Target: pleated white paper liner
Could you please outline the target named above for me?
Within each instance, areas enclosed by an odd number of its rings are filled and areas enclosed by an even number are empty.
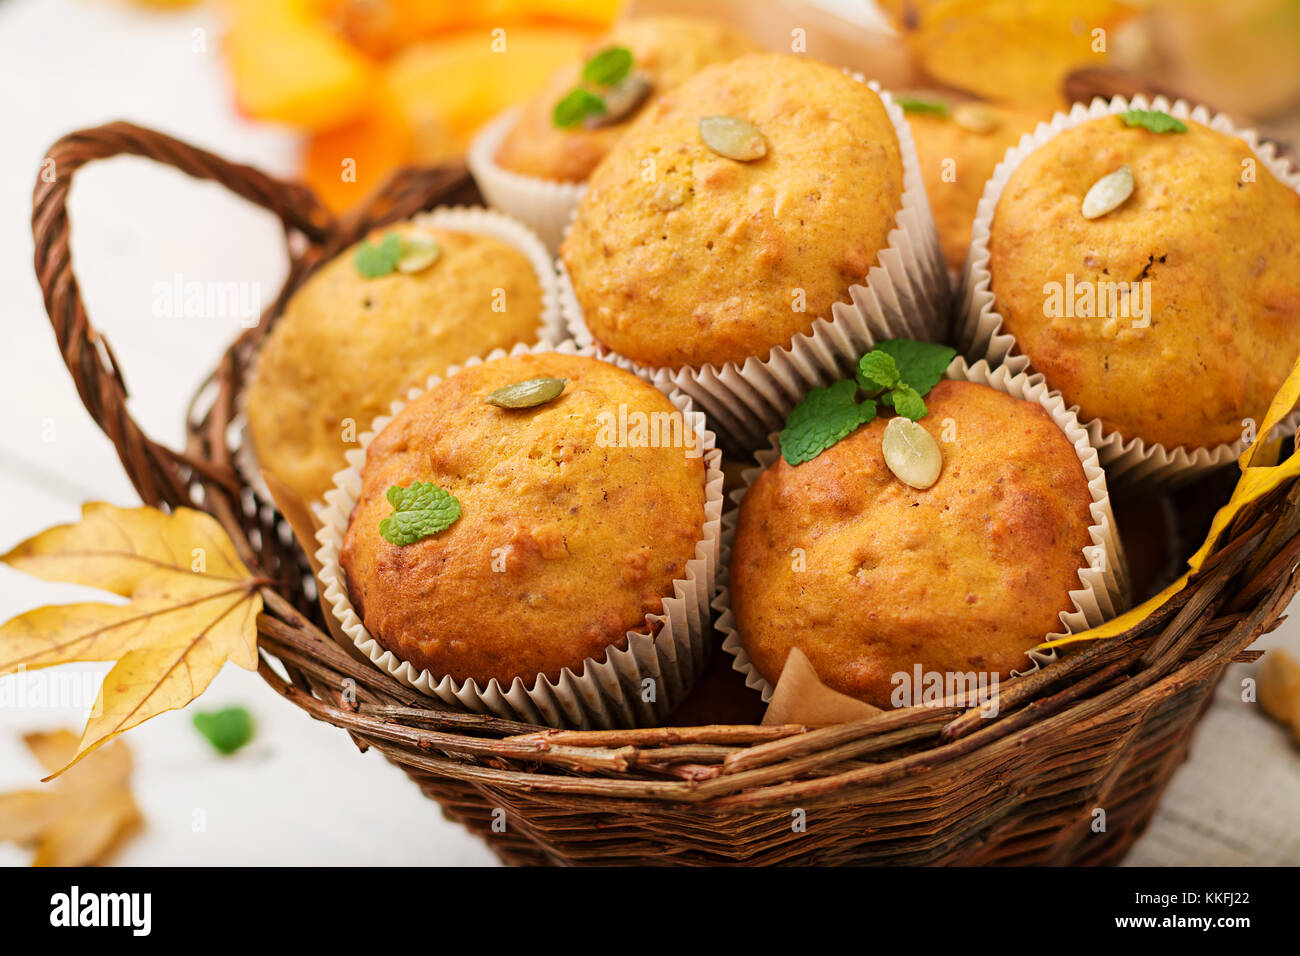
[[[508,688],[494,679],[484,686],[473,680],[460,681],[419,670],[380,645],[367,631],[351,603],[338,554],[361,488],[361,473],[369,443],[407,403],[395,401],[390,415],[377,418],[370,432],[361,435],[361,448],[347,452],[349,467],[335,475],[335,488],[326,494],[317,557],[322,567],[318,579],[326,600],[345,633],[374,664],[402,682],[451,704],[516,720],[559,727],[604,728],[660,724],[684,698],[705,665],[711,634],[709,605],[715,591],[720,544],[723,478],[714,434],[686,395],[661,388],[691,426],[704,452],[706,490],[705,515],[694,558],[687,562],[684,577],[673,581],[672,596],[665,597],[663,613],[646,616],[646,633],[628,631],[626,648],[610,645],[603,659],[586,658],[578,672],[566,667],[556,682],[541,674],[529,685],[517,677]],[[495,351],[484,359],[471,359],[465,368],[508,355],[551,352],[602,358],[568,340],[553,349],[543,345]],[[656,701],[642,701],[644,680],[655,680]],[[411,390],[407,402],[424,393],[422,389]],[[635,373],[627,363],[603,359]],[[428,381],[429,389],[442,380],[435,376]]]
[[[1018,145],[1010,149],[987,183],[972,228],[972,243],[965,265],[958,296],[953,343],[970,360],[982,358],[993,364],[1005,364],[1016,372],[1028,369],[1031,358],[1019,351],[1015,338],[1005,330],[991,290],[988,243],[996,206],[1011,175],[1031,153],[1062,132],[1089,121],[1133,109],[1158,109],[1182,120],[1190,120],[1244,140],[1258,158],[1278,180],[1300,193],[1300,176],[1269,142],[1261,142],[1255,131],[1238,129],[1224,114],[1212,114],[1204,106],[1191,107],[1181,99],[1172,104],[1162,96],[1150,101],[1139,95],[1129,101],[1119,95],[1108,102],[1098,97],[1088,106],[1076,103],[1068,113],[1061,112],[1022,137]],[[1177,485],[1236,460],[1247,444],[1244,440],[1209,448],[1169,448],[1134,437],[1126,441],[1115,431],[1107,432],[1099,419],[1083,422],[1114,487],[1139,487],[1153,489]],[[1274,433],[1293,432],[1300,424],[1300,413],[1287,419]]]
[[[496,163],[496,153],[521,113],[521,107],[514,107],[495,118],[480,130],[470,145],[467,155],[467,163],[474,179],[489,206],[513,216],[534,230],[553,254],[557,252],[566,227],[586,188],[586,182],[566,182],[549,180],[505,169]]]
[[[1041,404],[1071,442],[1082,465],[1092,499],[1090,511],[1093,522],[1088,529],[1092,544],[1083,548],[1078,588],[1068,592],[1074,610],[1060,613],[1062,631],[1042,636],[1044,641],[1092,628],[1126,609],[1130,598],[1127,566],[1112,511],[1106,475],[1085,429],[1057,393],[1048,389],[1041,375],[1015,374],[1005,366],[993,367],[983,360],[970,365],[957,356],[946,371],[946,378],[986,385],[1019,399]],[[730,608],[729,579],[725,579],[713,606],[721,614],[715,626],[726,635],[721,648],[734,656],[733,668],[745,675],[747,686],[760,692],[765,702],[770,702],[774,686],[761,675],[748,656]],[[731,494],[738,506],[757,477],[781,455],[778,431],[769,436],[769,447],[756,454],[757,465],[743,472],[744,486]],[[730,510],[723,518],[722,555],[723,574],[727,576],[739,517],[739,508]],[[1024,669],[1011,672],[1013,676],[1033,672],[1043,664],[1056,659],[1056,652],[1029,651]]]
[[[504,214],[478,207],[439,207],[412,217],[411,222],[418,226],[489,236],[514,247],[527,257],[535,272],[541,289],[542,314],[538,334],[539,342],[554,345],[566,340],[569,336],[560,305],[557,277],[551,255],[539,237],[524,224]],[[238,429],[240,440],[234,458],[236,469],[263,501],[272,501],[263,479],[247,418],[247,389],[243,388],[236,397],[236,414],[231,427]],[[318,514],[324,504],[320,501],[307,503]]]
[[[679,368],[647,368],[657,381],[675,386],[694,399],[728,447],[751,452],[764,444],[770,431],[781,428],[790,409],[813,387],[829,385],[853,369],[861,356],[882,339],[901,338],[940,341],[945,337],[950,301],[950,280],[925,191],[912,135],[903,111],[875,81],[866,84],[881,97],[898,137],[903,167],[903,199],[886,247],[861,284],[849,286],[850,302],[835,302],[830,320],[817,318],[808,332],[797,335],[788,345],[771,349],[766,356],[752,356],[742,363]],[[561,301],[571,334],[580,345],[595,344],[564,266],[559,262]],[[866,82],[861,75],[852,74],[860,82]]]

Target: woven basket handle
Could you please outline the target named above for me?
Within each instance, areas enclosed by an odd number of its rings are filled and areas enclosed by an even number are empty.
[[[304,185],[280,181],[249,166],[232,163],[166,135],[124,122],[118,122],[65,135],[49,149],[34,191],[32,225],[35,249],[35,270],[61,352],[86,409],[114,443],[130,479],[146,504],[190,504],[185,474],[202,464],[149,440],[126,409],[127,391],[121,370],[106,339],[91,326],[72,266],[67,201],[74,174],[89,162],[121,155],[142,156],[176,168],[195,178],[219,182],[234,193],[274,213],[284,225],[287,237],[297,232],[312,245],[324,243],[336,226],[333,217]]]

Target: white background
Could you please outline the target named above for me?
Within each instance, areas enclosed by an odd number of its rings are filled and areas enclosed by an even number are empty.
[[[105,0],[0,0],[0,289],[4,297],[0,392],[0,551],[52,524],[75,520],[82,500],[138,503],[110,444],[85,413],[59,355],[31,269],[30,196],[45,148],[64,132],[121,118],[151,126],[227,156],[287,177],[294,170],[298,140],[288,131],[245,121],[234,112],[219,53],[219,26],[209,9],[158,16]],[[121,864],[491,864],[487,848],[452,824],[400,773],[376,754],[360,755],[343,732],[317,722],[276,696],[256,675],[228,666],[197,705],[207,710],[238,703],[252,711],[259,726],[256,740],[234,758],[219,758],[191,727],[189,711],[164,714],[127,735],[137,760],[133,786],[147,820],[145,830],[114,859]],[[268,301],[286,269],[280,231],[273,218],[223,192],[142,160],[122,159],[97,165],[77,176],[72,203],[74,261],[92,321],[110,339],[127,375],[133,415],[155,439],[180,444],[184,403],[237,331],[235,322],[153,318],[153,284],[174,280],[259,282]],[[1137,863],[1300,863],[1300,758],[1281,732],[1233,694],[1235,683],[1226,683],[1195,744],[1193,759],[1178,775],[1151,831],[1128,860]],[[34,786],[41,773],[18,739],[21,731],[83,724],[83,711],[0,707],[0,791]],[[0,566],[0,620],[42,604],[88,599],[91,591],[39,582]],[[25,865],[29,852],[0,844],[0,864]],[[1269,639],[1300,647],[1300,629],[1289,623]],[[195,29],[206,30],[206,51],[194,51]]]

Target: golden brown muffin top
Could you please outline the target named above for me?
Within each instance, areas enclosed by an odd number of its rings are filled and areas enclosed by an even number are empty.
[[[603,659],[608,645],[625,645],[628,630],[646,630],[646,614],[658,614],[704,532],[705,465],[682,447],[630,447],[610,442],[607,413],[681,414],[656,387],[602,360],[550,352],[504,358],[463,369],[408,405],[369,445],[361,490],[340,554],[353,604],[371,635],[395,655],[440,677],[510,684],[516,676],[530,683],[538,673],[556,679],[563,667],[578,669],[587,657]],[[462,516],[445,531],[399,548],[380,537],[379,523],[393,511],[385,497],[389,486],[432,481],[458,498]],[[482,398],[501,386],[539,376],[569,380],[559,398],[533,409],[509,410],[486,404]]]
[[[622,120],[604,127],[560,129],[552,121],[554,106],[580,83],[585,61],[602,50],[622,45],[634,55],[634,70],[651,82],[650,98],[671,89],[706,66],[760,49],[749,36],[727,25],[710,20],[687,17],[648,17],[628,20],[614,26],[608,34],[591,44],[582,62],[567,65],[554,74],[540,94],[527,103],[494,157],[501,167],[525,175],[566,182],[583,182],[644,108],[646,102]]]
[[[961,104],[952,104],[948,115],[908,112],[907,118],[913,134],[930,207],[937,226],[946,263],[953,272],[962,269],[970,244],[972,224],[987,181],[1009,148],[1015,146],[1023,135],[1051,117],[1051,111],[1018,108],[1001,104],[979,103],[978,107],[994,118],[996,125],[986,131],[977,131],[961,126],[950,110],[961,108]]]
[[[1099,418],[1107,430],[1169,447],[1211,447],[1240,439],[1245,417],[1260,422],[1300,350],[1300,195],[1277,180],[1243,141],[1189,120],[1187,133],[1155,134],[1112,116],[1089,121],[1059,134],[1033,152],[1011,176],[994,213],[989,244],[994,306],[1034,367],[1080,411],[1080,420]],[[1127,164],[1136,183],[1128,201],[1093,221],[1082,217],[1079,203],[1096,181]],[[1130,293],[1102,303],[1091,318],[1077,305],[1080,283],[1123,283]],[[1073,282],[1076,306],[1058,309],[1048,301],[1051,282],[1065,304]],[[1150,304],[1149,328],[1133,304],[1122,314],[1126,301]]]
[[[999,673],[999,680],[1026,662],[1025,652],[1062,627],[1058,614],[1072,609],[1068,591],[1077,588],[1089,535],[1091,496],[1079,458],[1069,440],[1040,405],[1016,399],[985,385],[943,380],[926,395],[928,414],[918,422],[939,442],[945,461],[938,481],[927,490],[915,490],[894,477],[882,460],[881,442],[887,419],[879,418],[797,468],[780,459],[758,477],[742,500],[730,571],[731,604],[746,651],[761,674],[775,686],[791,646],[801,648],[829,688],[889,708],[893,674],[914,671]]]
[[[345,452],[391,404],[448,367],[499,348],[538,341],[543,312],[542,291],[535,268],[521,251],[493,237],[420,226],[418,232],[432,236],[441,246],[441,257],[423,272],[366,279],[356,270],[353,246],[322,267],[296,292],[261,348],[248,394],[248,418],[259,464],[277,475],[309,502],[317,500],[332,486],[332,475],[346,465]],[[403,235],[417,228],[408,223],[392,228]],[[388,228],[370,237],[378,241]]]
[[[903,174],[898,140],[882,101],[871,89],[829,66],[799,56],[759,54],[712,66],[656,100],[594,173],[562,252],[587,324],[597,341],[648,366],[697,366],[762,357],[829,315],[834,301],[849,301],[848,286],[862,283],[887,241],[901,203]],[[767,154],[745,163],[714,154],[701,139],[699,119],[715,115],[735,116],[755,124],[767,140]]]

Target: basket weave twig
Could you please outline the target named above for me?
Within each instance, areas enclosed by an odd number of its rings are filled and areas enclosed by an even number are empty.
[[[450,709],[357,659],[330,637],[313,597],[307,561],[269,502],[260,499],[233,468],[235,401],[254,349],[285,300],[317,264],[354,242],[370,228],[440,204],[477,202],[472,182],[460,167],[404,171],[392,177],[362,213],[339,220],[330,215],[309,191],[134,125],[117,123],[64,136],[48,153],[57,175],[39,179],[34,198],[35,267],[60,348],[86,408],[113,442],[129,478],[148,505],[202,508],[222,523],[251,569],[271,580],[259,624],[260,672],[270,686],[309,715],[347,730],[361,749],[375,748],[400,767],[453,818],[484,837],[501,859],[513,863],[1103,863],[1117,861],[1146,824],[1165,785],[1185,755],[1192,731],[1229,661],[1254,658],[1247,646],[1276,622],[1300,582],[1300,489],[1289,479],[1241,512],[1186,589],[1119,637],[1072,649],[1058,662],[1003,687],[994,720],[956,708],[917,707],[818,730],[795,726],[699,726],[606,731],[557,731]],[[90,325],[72,268],[66,203],[73,174],[90,161],[121,155],[143,156],[218,183],[274,213],[284,225],[292,261],[286,285],[261,322],[232,345],[190,411],[187,448],[173,451],[149,439],[130,416],[123,373],[105,339]],[[1095,809],[1105,809],[1105,830],[1097,832]]]

